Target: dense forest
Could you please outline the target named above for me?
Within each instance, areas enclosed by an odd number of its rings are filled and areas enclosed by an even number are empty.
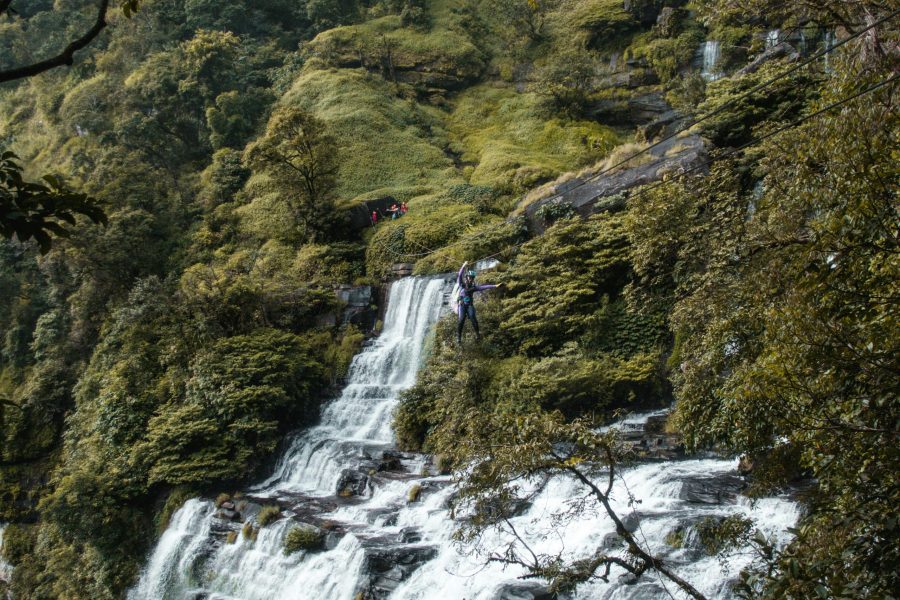
[[[3,529],[0,590],[17,599],[123,599],[173,515],[189,498],[230,493],[266,476],[289,433],[314,422],[346,378],[353,357],[383,327],[376,305],[398,273],[454,274],[465,260],[499,259],[482,280],[504,285],[478,301],[482,337],[457,344],[454,316],[438,322],[416,385],[404,392],[392,420],[400,451],[428,453],[459,485],[459,545],[474,545],[522,500],[519,482],[540,474],[568,473],[592,485],[594,469],[626,468],[634,459],[603,426],[620,411],[674,406],[664,426],[691,452],[740,457],[749,498],[795,491],[804,511],[785,546],[755,534],[752,523],[725,521],[714,533],[718,550],[741,538],[759,554],[734,585],[734,594],[755,598],[893,598],[898,593],[900,468],[900,242],[897,3],[890,0],[147,0],[14,0],[0,3],[0,520]],[[508,555],[561,597],[613,567],[641,573],[666,568],[633,543],[626,559],[601,555],[571,564],[548,556]],[[100,7],[104,27],[68,61],[34,74],[13,71],[51,59],[94,27]],[[351,317],[340,286],[374,290],[366,318]],[[384,212],[393,202],[409,205],[400,219]]]

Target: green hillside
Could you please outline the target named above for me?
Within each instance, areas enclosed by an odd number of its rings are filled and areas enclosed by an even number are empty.
[[[0,152],[0,210],[0,522],[7,523],[1,554],[15,569],[1,588],[17,599],[123,599],[171,515],[188,497],[232,492],[267,473],[286,434],[312,422],[345,377],[352,357],[381,322],[349,322],[337,285],[384,286],[402,266],[418,275],[455,272],[463,262],[496,256],[501,262],[483,281],[505,285],[478,304],[483,338],[456,344],[455,318],[441,319],[417,385],[405,393],[394,417],[401,449],[436,454],[447,468],[477,465],[486,431],[511,448],[510,471],[471,478],[469,491],[496,491],[534,447],[584,442],[585,431],[610,421],[617,411],[675,406],[666,426],[693,452],[714,451],[752,463],[751,491],[759,497],[779,493],[802,478],[805,513],[791,545],[776,551],[759,540],[761,556],[745,574],[740,593],[753,598],[892,598],[898,588],[898,419],[900,237],[898,215],[897,21],[892,2],[674,0],[144,0],[111,4],[107,27],[68,65],[0,84]],[[51,57],[92,26],[98,1],[0,3],[0,73]],[[46,205],[88,206],[28,237],[12,225],[28,213],[16,199],[47,193]],[[565,590],[596,575],[579,565],[560,565],[539,574]],[[384,200],[408,204],[408,215],[357,224]],[[720,41],[719,62],[704,67],[703,42]],[[767,32],[778,29],[788,47],[767,49]],[[547,425],[526,432],[528,418]],[[23,184],[44,182],[41,194]]]

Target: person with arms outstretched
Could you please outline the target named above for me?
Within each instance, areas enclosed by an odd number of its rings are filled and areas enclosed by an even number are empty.
[[[462,266],[457,277],[457,287],[458,291],[456,297],[458,322],[457,329],[457,342],[461,345],[463,329],[466,319],[471,320],[477,339],[480,339],[480,332],[474,305],[474,293],[500,287],[503,284],[495,285],[491,284],[479,285],[475,284],[476,270],[467,268],[468,264],[467,260]]]

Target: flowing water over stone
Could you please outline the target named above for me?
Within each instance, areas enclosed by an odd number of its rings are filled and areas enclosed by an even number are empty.
[[[2,554],[0,554],[0,582],[4,583],[8,583],[12,575],[13,567],[2,558]],[[3,523],[0,523],[0,553],[2,553],[4,535],[7,524]]]
[[[449,477],[434,474],[428,457],[392,450],[391,414],[400,392],[413,384],[426,344],[428,331],[444,309],[449,282],[444,278],[406,278],[392,285],[383,333],[354,359],[345,391],[323,409],[321,424],[297,435],[270,477],[229,508],[217,508],[211,500],[191,499],[177,512],[150,557],[138,585],[129,593],[129,599],[352,600],[359,598],[509,600],[549,598],[542,583],[516,579],[522,572],[463,553],[451,541],[454,525],[447,508],[454,491]],[[744,482],[735,471],[735,460],[711,459],[656,461],[626,469],[612,497],[618,512],[650,550],[663,556],[710,598],[729,598],[728,584],[750,560],[749,552],[722,562],[705,554],[690,527],[705,517],[746,516],[765,532],[785,540],[785,529],[797,519],[797,505],[784,498],[770,498],[751,503],[739,495]],[[602,547],[612,551],[622,549],[610,521],[599,511],[567,526],[555,526],[551,517],[584,495],[584,489],[567,477],[552,478],[512,522],[536,552],[582,558]],[[650,574],[634,585],[622,579],[587,584],[577,589],[578,598],[631,599],[668,599],[681,597],[673,585]],[[669,438],[656,427],[665,411],[628,417],[617,424],[623,438],[639,445],[668,448]],[[285,555],[282,548],[288,531],[297,527],[314,528],[323,538],[322,548]],[[267,526],[242,534],[242,521],[254,522],[262,504],[278,504],[283,517]],[[500,548],[508,539],[500,532],[484,540],[487,548]],[[630,506],[629,493],[641,502]],[[681,542],[671,544],[673,531]]]
[[[720,60],[720,42],[715,40],[707,40],[702,47],[703,61],[701,74],[707,81],[714,81],[721,78],[722,74],[718,69],[718,64]]]

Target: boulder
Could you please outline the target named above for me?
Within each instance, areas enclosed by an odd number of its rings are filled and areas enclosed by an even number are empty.
[[[434,558],[438,552],[437,547],[420,545],[392,545],[393,540],[379,538],[366,541],[363,545],[366,555],[368,581],[362,596],[367,599],[378,600],[388,598],[401,582],[405,580],[424,563]]]
[[[494,596],[494,600],[555,600],[558,596],[551,592],[547,586],[536,582],[516,582],[504,584],[497,589]]]
[[[731,473],[726,473],[715,477],[700,479],[687,479],[684,483],[680,494],[680,498],[690,503],[711,505],[730,504],[734,503],[739,495],[747,486],[745,480],[737,474]]]
[[[414,265],[413,263],[394,263],[391,270],[393,276],[398,277],[405,277],[411,275],[413,271]]]
[[[400,456],[394,453],[385,450],[376,468],[377,472],[392,471],[402,471],[403,468]]]
[[[343,497],[358,496],[364,495],[368,486],[369,478],[367,474],[355,469],[345,469],[342,473],[337,485],[336,494]]]

